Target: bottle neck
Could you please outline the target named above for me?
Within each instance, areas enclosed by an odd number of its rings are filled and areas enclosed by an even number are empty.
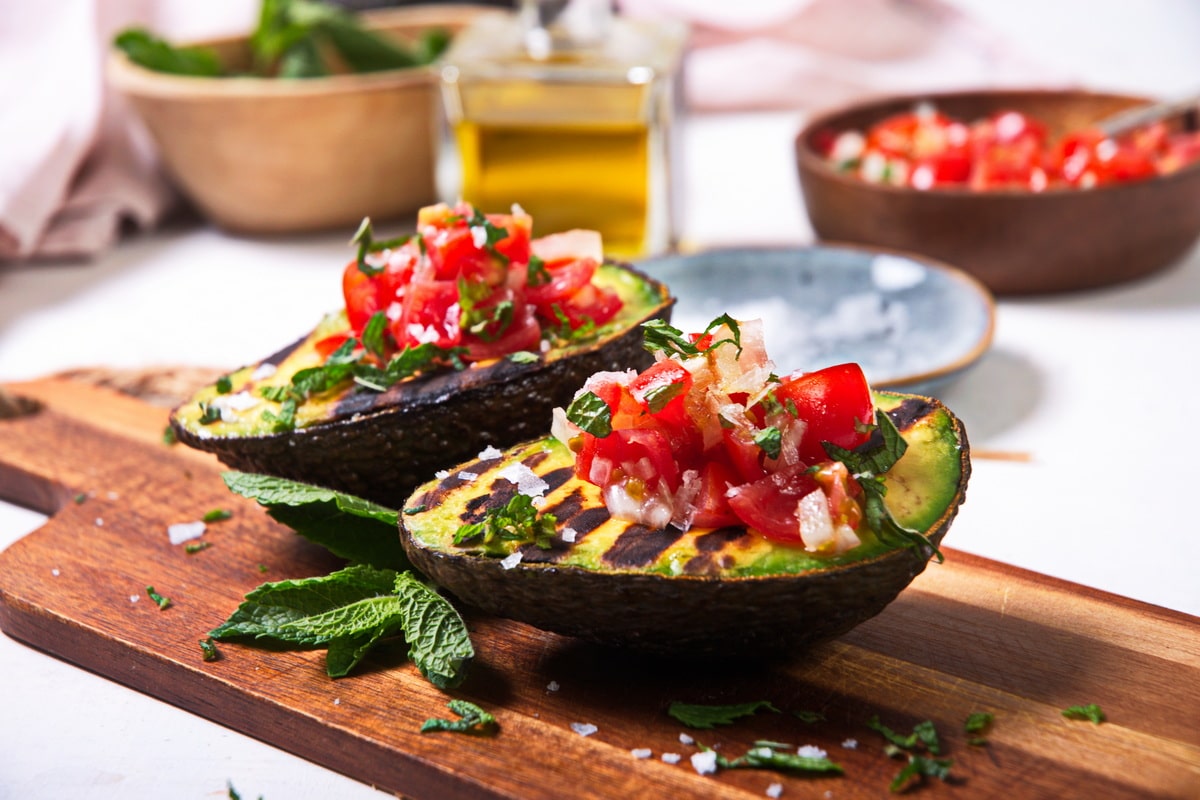
[[[611,0],[521,0],[520,11],[524,45],[529,56],[536,60],[547,60],[557,57],[567,57],[600,48],[608,37],[614,14]]]

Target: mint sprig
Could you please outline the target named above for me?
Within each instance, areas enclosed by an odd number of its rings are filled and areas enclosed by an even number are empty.
[[[484,734],[493,733],[498,727],[494,716],[477,705],[463,699],[454,699],[448,702],[448,708],[460,719],[454,720],[439,718],[428,718],[422,725],[420,732],[450,732]]]
[[[688,727],[698,729],[710,729],[717,725],[731,725],[736,719],[754,714],[761,709],[779,713],[779,711],[770,701],[760,700],[728,705],[710,705],[685,703],[676,701],[671,703],[667,710],[668,714]]]
[[[731,344],[737,349],[737,355],[741,356],[740,324],[726,313],[714,319],[705,329],[704,336],[722,325],[728,326],[732,334],[728,337],[714,341],[701,348],[679,329],[662,320],[656,319],[643,323],[644,348],[651,353],[663,353],[669,356],[673,355],[685,358],[696,356],[725,344]]]
[[[612,433],[612,413],[607,403],[592,391],[584,391],[574,398],[565,411],[567,419],[585,432],[603,439]]]

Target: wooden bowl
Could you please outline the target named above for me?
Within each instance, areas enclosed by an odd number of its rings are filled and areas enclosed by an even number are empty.
[[[796,161],[807,212],[817,236],[825,240],[862,243],[922,254],[947,262],[973,274],[998,295],[1037,294],[1104,286],[1145,276],[1180,259],[1200,237],[1200,164],[1194,163],[1175,173],[1142,181],[1085,189],[1054,189],[1041,192],[1014,190],[983,192],[960,188],[923,190],[872,184],[834,170],[813,146],[827,131],[864,130],[882,119],[925,100],[954,118],[970,121],[1004,109],[1016,109],[1047,123],[1052,139],[1123,109],[1149,101],[1143,97],[1081,91],[1003,90],[959,92],[897,97],[866,102],[813,118],[796,138]]]
[[[166,171],[185,196],[207,217],[229,231],[262,234],[356,226],[365,215],[380,219],[400,217],[436,200],[435,155],[440,113],[436,70],[430,67],[298,80],[255,78],[203,78],[167,75],[142,68],[114,49],[108,64],[108,80],[128,99],[150,132]],[[432,26],[457,31],[479,12],[478,6],[412,6],[363,15],[367,25],[408,41]],[[246,37],[196,43],[214,49],[225,66],[243,69],[251,60]]]

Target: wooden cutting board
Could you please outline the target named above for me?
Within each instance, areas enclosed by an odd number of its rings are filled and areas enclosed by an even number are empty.
[[[6,388],[44,404],[39,412],[0,421],[0,497],[53,515],[49,523],[0,553],[0,626],[10,636],[92,671],[365,782],[412,798],[763,797],[772,783],[781,783],[784,797],[881,798],[904,762],[886,757],[881,737],[866,726],[873,716],[901,733],[932,719],[954,764],[949,784],[934,780],[915,790],[929,797],[1192,798],[1200,796],[1200,620],[950,550],[943,565],[932,564],[884,613],[841,638],[784,664],[715,667],[622,655],[503,620],[467,615],[478,654],[468,681],[453,693],[495,712],[501,731],[492,737],[418,733],[426,717],[448,717],[447,696],[422,678],[398,647],[375,656],[356,675],[335,681],[325,676],[321,652],[272,652],[221,643],[221,659],[205,663],[197,641],[229,615],[245,593],[263,581],[326,574],[339,564],[270,518],[255,504],[227,492],[212,457],[161,442],[167,413],[113,392],[68,381],[45,380]],[[688,763],[696,748],[679,740],[684,732],[734,758],[760,739],[820,746],[846,770],[832,777],[733,769],[702,777]],[[713,704],[768,700],[778,707],[709,731],[687,731],[665,712],[671,700]],[[168,542],[167,525],[192,520],[217,507],[231,509],[233,518],[209,526],[208,549],[190,555]],[[962,724],[976,710],[996,715],[985,746],[970,746]],[[1109,716],[1105,724],[1066,720],[1060,709],[1097,702]],[[149,584],[174,602],[163,611],[145,596]],[[576,721],[598,727],[586,738],[571,730]],[[817,712],[823,719],[806,723],[796,712]],[[675,766],[660,759],[664,752],[683,755]],[[634,759],[634,748],[650,748],[651,759]]]

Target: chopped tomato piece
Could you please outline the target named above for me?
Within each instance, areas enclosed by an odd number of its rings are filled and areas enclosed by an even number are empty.
[[[814,464],[828,459],[821,443],[829,442],[846,449],[852,449],[864,443],[869,436],[863,427],[874,423],[874,406],[869,386],[859,364],[848,363],[829,367],[810,373],[794,373],[783,378],[775,391],[776,398],[789,413],[793,413],[806,424],[805,434],[799,448],[799,458],[807,464]]]

